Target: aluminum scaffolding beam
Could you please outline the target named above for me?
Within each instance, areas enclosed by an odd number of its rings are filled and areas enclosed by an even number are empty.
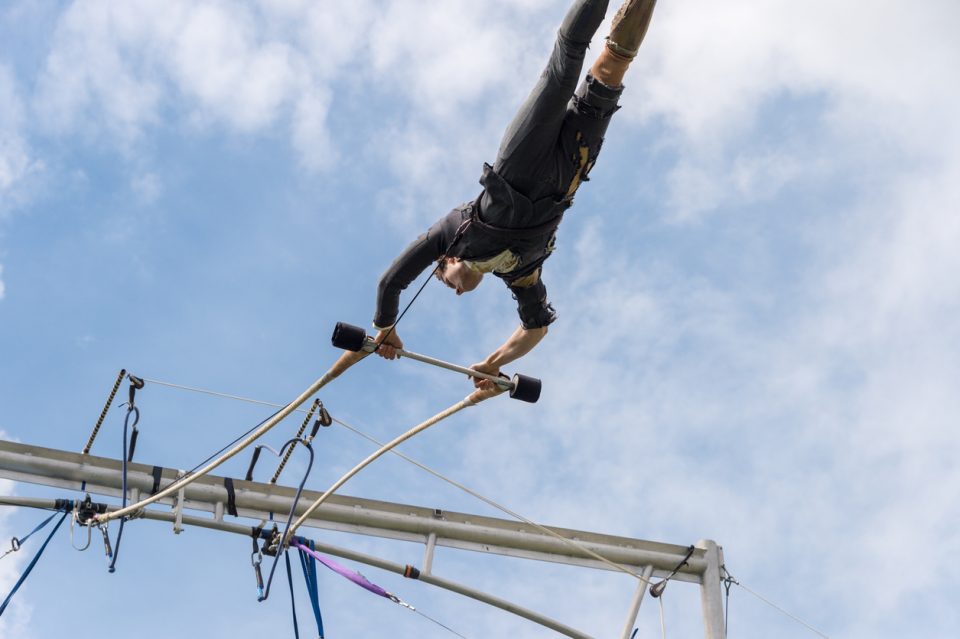
[[[509,612],[574,639],[593,639],[591,636],[545,616],[505,600],[444,578],[421,574],[417,580],[445,590],[469,597],[486,604]],[[317,551],[372,566],[386,571],[405,576],[405,566],[376,557],[314,540],[314,546]],[[186,515],[182,517],[181,524],[200,527],[250,537],[250,526],[230,523],[207,518]],[[0,496],[0,505],[23,506],[36,508],[55,509],[56,500],[32,498]],[[145,509],[142,514],[142,518],[157,521],[174,522],[177,515],[171,512],[162,512],[155,509]],[[117,510],[116,506],[107,510]]]
[[[686,557],[688,547],[564,528],[548,527],[563,540],[523,522],[346,496],[333,494],[304,524],[311,527],[425,544],[423,574],[433,580],[444,581],[432,575],[433,551],[438,546],[604,570],[615,569],[578,549],[584,547],[649,579],[668,575]],[[106,458],[10,442],[0,441],[0,478],[116,497],[121,493],[121,461]],[[700,584],[707,639],[722,638],[722,626],[721,583],[718,576],[723,554],[713,541],[698,542],[696,550],[673,579]],[[206,475],[160,503],[174,507],[173,513],[167,514],[178,530],[179,522],[201,525],[198,521],[223,523],[228,497],[224,476]],[[233,479],[237,516],[261,520],[272,514],[287,515],[296,492],[292,487]],[[130,462],[127,475],[128,497],[133,502],[141,495],[149,495],[175,481],[181,471]],[[296,510],[298,515],[323,493],[305,490]],[[630,619],[634,619],[642,597],[642,583],[630,609]],[[211,519],[184,516],[183,509],[212,513]],[[478,599],[464,586],[454,590]],[[575,631],[567,636],[586,636]]]

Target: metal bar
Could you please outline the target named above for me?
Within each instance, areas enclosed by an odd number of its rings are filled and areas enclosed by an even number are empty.
[[[536,612],[500,598],[453,581],[430,574],[421,573],[418,581],[469,597],[481,602],[501,609],[567,636],[577,639],[593,639],[589,635]],[[375,567],[403,576],[406,566],[372,556],[324,543],[315,541],[314,545],[318,552],[336,556]],[[250,537],[250,527],[237,524],[217,521],[213,519],[185,515],[181,517],[183,524],[238,534],[246,537]],[[39,508],[54,508],[55,500],[4,496],[0,496],[0,505],[25,506]],[[172,522],[176,517],[173,513],[145,509],[141,512],[144,519]],[[116,511],[115,507],[107,510]]]
[[[432,532],[428,535],[423,562],[421,569],[421,573],[431,574],[432,570],[432,566],[437,539],[436,533]]]
[[[702,540],[697,543],[696,548],[705,550],[706,568],[702,576],[701,587],[701,601],[705,627],[705,639],[725,639],[725,627],[720,567],[723,563],[722,550],[713,540]]]
[[[635,592],[622,634],[620,639],[629,639],[636,621],[637,616],[644,596],[648,588],[650,579],[653,573],[653,566],[649,565],[645,567],[642,575],[643,579],[638,582]]]
[[[182,523],[183,519],[183,511],[185,499],[185,488],[180,488],[174,501],[173,516],[174,514],[174,533],[179,535],[183,529]],[[180,480],[184,475],[185,471],[179,470],[177,473],[177,480]]]
[[[447,511],[438,518],[436,509],[338,495],[334,495],[304,524],[313,527],[421,543],[432,533],[436,534],[438,546],[607,570],[611,568],[530,525],[511,520]],[[85,481],[90,492],[118,497],[121,482],[119,461],[100,457],[10,442],[0,441],[0,477],[75,490]],[[627,566],[654,565],[654,575],[667,575],[686,555],[686,547],[677,545],[549,526],[554,533],[577,542],[611,561]],[[264,513],[289,512],[296,490],[290,487],[234,479],[237,505],[240,516],[264,519]],[[217,502],[226,502],[227,496],[223,476],[208,475],[185,487],[181,507],[213,513]],[[148,493],[153,486],[152,464],[128,463],[127,485]],[[698,549],[674,579],[700,583],[700,576],[706,568],[703,550]],[[305,490],[295,514],[301,514],[308,503],[322,495],[318,491]],[[176,471],[163,469],[161,484],[174,482]],[[173,498],[164,498],[160,503],[173,504]]]
[[[397,354],[408,358],[473,377],[489,380],[507,390],[512,390],[514,385],[511,381],[498,376],[492,375],[464,367],[431,357],[402,349],[396,349]],[[374,339],[368,336],[362,350],[368,352],[372,352],[376,349],[377,345]]]

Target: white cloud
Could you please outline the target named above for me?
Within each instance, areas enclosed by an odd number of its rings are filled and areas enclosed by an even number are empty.
[[[133,176],[131,180],[131,188],[134,193],[138,195],[142,202],[149,204],[155,202],[162,192],[162,183],[161,179],[156,173],[147,171]]]
[[[21,597],[5,611],[4,617],[0,617],[0,637],[28,637],[32,635],[28,632],[32,611],[32,607]],[[10,554],[0,562],[0,592],[8,593],[19,577],[27,560],[23,552]],[[7,507],[0,507],[0,539],[9,540],[16,535],[22,535],[23,531],[13,530],[7,522],[14,509]],[[10,496],[15,494],[15,482],[0,478],[0,495]],[[10,440],[9,435],[4,430],[0,429],[0,440]],[[9,547],[1,549],[1,553]]]
[[[330,105],[331,97],[319,90],[306,92],[298,99],[293,118],[294,145],[300,155],[301,161],[308,170],[319,171],[333,166],[339,157],[339,153],[332,141],[325,124]]]
[[[0,300],[3,300],[5,296],[5,284],[3,278],[3,266],[4,265],[0,264]]]
[[[72,4],[61,18],[39,82],[35,106],[52,132],[89,134],[104,130],[125,148],[136,143],[145,131],[159,122],[165,109],[169,109],[200,129],[223,126],[244,133],[261,132],[283,121],[293,109],[292,137],[311,168],[320,167],[314,145],[325,142],[326,88],[319,80],[329,69],[316,71],[303,42],[313,42],[314,34],[305,32],[289,34],[280,28],[286,23],[297,24],[296,16],[288,16],[292,4],[267,3],[259,12],[253,7],[221,2],[153,2],[144,0],[119,4],[106,4],[80,1]],[[278,24],[280,31],[275,38],[263,27]]]
[[[290,98],[293,71],[289,47],[284,43],[259,40],[253,16],[247,11],[236,11],[230,7],[205,4],[184,12],[182,26],[168,45],[173,56],[173,73],[178,87],[188,98],[197,100],[203,112],[225,119],[229,124],[243,130],[260,129],[276,121],[281,104]]]
[[[510,25],[502,9],[465,1],[441,3],[426,12],[418,10],[419,3],[407,1],[391,2],[372,27],[371,40],[377,44],[371,50],[373,67],[391,86],[404,86],[404,93],[415,99],[417,107],[427,114],[438,116],[456,116],[464,104],[472,102],[494,90],[502,95],[504,87],[504,69],[517,69],[517,61],[509,57],[517,48],[511,44],[519,40],[526,23]]]
[[[27,176],[42,169],[42,164],[31,157],[31,152],[23,130],[25,126],[25,116],[23,103],[15,76],[8,65],[0,63],[0,217],[18,198],[18,191]]]
[[[809,275],[793,315],[759,331],[751,314],[761,310],[736,291],[677,272],[645,274],[645,261],[617,256],[623,263],[595,260],[592,231],[578,255],[575,280],[551,279],[554,300],[563,300],[562,319],[547,339],[550,344],[515,366],[518,371],[546,374],[547,387],[533,423],[507,402],[484,407],[483,428],[469,431],[464,475],[480,479],[479,490],[537,509],[538,521],[584,521],[591,528],[677,542],[709,535],[727,546],[727,563],[744,582],[761,590],[782,578],[782,562],[767,563],[769,556],[794,548],[810,561],[797,585],[816,579],[819,595],[812,599],[798,585],[779,603],[811,620],[816,619],[819,596],[840,600],[839,623],[858,629],[849,636],[874,636],[911,601],[956,587],[956,572],[939,566],[894,582],[863,579],[873,565],[909,565],[915,547],[957,548],[957,489],[960,479],[953,460],[960,444],[954,427],[960,404],[955,390],[960,376],[956,280],[943,274],[958,272],[960,258],[945,248],[960,240],[951,223],[898,218],[899,201],[871,213],[865,224],[880,226],[879,239],[862,242],[857,227],[841,239],[849,256]],[[875,622],[856,612],[880,607]],[[820,296],[821,282],[844,282]],[[912,259],[924,246],[933,251],[928,259]]]
[[[959,546],[956,456],[960,343],[956,320],[960,296],[960,190],[957,91],[946,72],[957,64],[956,3],[935,1],[905,8],[891,3],[693,3],[661,3],[613,128],[659,120],[671,126],[653,145],[676,151],[663,219],[702,221],[708,212],[777,199],[788,186],[828,190],[840,182],[846,193],[786,227],[803,237],[805,254],[784,291],[765,280],[732,287],[725,278],[684,271],[683,256],[665,265],[632,248],[618,252],[612,238],[625,231],[612,222],[587,224],[576,243],[564,235],[567,268],[555,256],[547,266],[548,284],[562,317],[547,339],[517,370],[548,376],[545,400],[527,413],[503,400],[472,413],[485,427],[463,434],[464,471],[484,494],[503,495],[540,521],[584,522],[583,527],[674,541],[708,535],[727,545],[730,568],[748,584],[780,582],[788,553],[803,554],[804,564],[783,591],[796,597],[781,603],[817,612],[820,597],[832,596],[851,636],[878,636],[896,602],[911,610],[918,598],[951,605],[959,579],[947,561],[894,580],[866,580],[880,565],[910,566],[918,546],[949,552]],[[171,93],[188,99],[184,114],[195,123],[257,132],[290,117],[290,134],[307,168],[322,169],[332,160],[328,117],[343,86],[391,92],[416,110],[375,125],[377,152],[411,180],[390,204],[407,211],[405,222],[460,201],[450,177],[477,171],[476,148],[495,149],[497,135],[540,64],[556,23],[544,21],[527,37],[531,14],[545,3],[496,4],[488,21],[478,3],[439,3],[425,20],[410,2],[336,4],[320,8],[308,2],[264,0],[257,9],[215,3],[74,4],[61,26],[42,84],[41,105],[69,127],[83,129],[96,112],[105,128],[131,140],[159,117]],[[444,315],[473,350],[475,334],[500,336],[513,308],[501,289],[488,297],[503,317],[485,314],[472,323],[463,307]],[[798,130],[779,130],[780,103],[805,106]],[[775,251],[780,245],[755,224],[761,246]]]
[[[563,8],[543,2],[477,4],[464,1],[441,3],[424,12],[420,4],[403,0],[326,5],[282,0],[243,5],[210,0],[203,2],[137,0],[117,5],[80,0],[71,4],[60,18],[35,94],[34,107],[48,132],[89,136],[105,133],[122,149],[131,153],[142,136],[173,114],[199,131],[223,127],[243,133],[262,133],[279,125],[286,128],[305,168],[316,171],[333,167],[339,156],[327,123],[331,109],[349,108],[345,101],[358,92],[397,103],[397,113],[369,122],[379,157],[394,158],[419,152],[409,142],[419,140],[463,159],[460,163],[444,163],[462,173],[467,162],[478,178],[481,158],[490,159],[513,105],[521,100],[539,71]],[[438,181],[435,164],[418,157],[395,170],[402,175],[412,170],[428,177],[411,181],[409,198],[419,199],[425,186]],[[477,118],[463,119],[465,109],[483,108]],[[395,142],[382,145],[378,131]],[[413,107],[412,117],[399,116]]]
[[[806,5],[801,13],[785,3],[678,3],[659,6],[645,51],[629,76],[623,113],[612,127],[663,119],[673,128],[654,143],[677,152],[662,220],[701,220],[704,213],[773,200],[787,209],[783,188],[844,190],[844,198],[823,198],[832,209],[807,211],[786,226],[804,245],[798,273],[778,291],[756,283],[723,284],[738,275],[685,272],[681,255],[671,267],[633,251],[610,253],[612,229],[590,223],[576,248],[572,278],[550,277],[551,294],[562,315],[547,340],[552,343],[524,360],[523,371],[549,371],[548,401],[538,407],[538,423],[518,425],[517,408],[486,406],[485,429],[474,431],[465,446],[472,476],[483,476],[483,491],[539,507],[550,521],[590,520],[595,527],[678,541],[675,535],[710,536],[727,545],[727,562],[746,584],[778,584],[788,596],[780,602],[809,619],[824,613],[822,597],[842,602],[832,620],[858,638],[889,633],[889,623],[928,616],[934,635],[942,634],[952,616],[924,615],[926,610],[948,610],[960,577],[947,565],[891,581],[863,579],[878,565],[910,565],[913,547],[958,548],[956,454],[960,349],[955,318],[960,307],[960,253],[960,158],[955,113],[960,111],[960,92],[943,75],[959,54],[947,18],[957,7],[937,2],[902,12],[891,5]],[[767,567],[768,557],[784,551],[802,553],[807,564],[796,569],[793,585],[781,585],[783,562]],[[805,112],[799,131],[780,124],[778,101]],[[779,243],[758,224],[740,220],[771,251]]]
[[[956,146],[960,130],[953,115],[960,107],[960,92],[937,72],[960,64],[960,51],[953,43],[950,15],[958,17],[957,5],[938,1],[902,11],[893,3],[812,3],[800,10],[789,2],[703,4],[692,1],[659,6],[646,44],[629,76],[623,117],[635,119],[661,118],[675,127],[677,153],[684,159],[674,179],[673,202],[678,218],[741,201],[739,190],[730,188],[729,156],[739,156],[746,135],[759,139],[771,128],[783,125],[777,103],[809,102],[812,115],[793,136],[806,142],[778,159],[795,169],[778,176],[784,185],[802,175],[814,143],[820,154],[815,164],[833,166],[835,171],[862,170],[861,161],[886,169],[903,166],[903,160],[940,161]],[[689,187],[701,188],[694,202],[689,201]]]

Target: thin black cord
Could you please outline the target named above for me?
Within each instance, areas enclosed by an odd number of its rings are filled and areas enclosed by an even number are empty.
[[[128,410],[124,420],[123,437],[123,449],[121,481],[122,499],[122,508],[126,508],[127,502],[128,444],[127,436],[128,430],[128,426],[131,414],[135,415],[133,426],[135,429],[140,417],[139,410],[132,402],[128,404]],[[121,517],[117,536],[108,570],[109,574],[115,572],[124,528],[127,517]]]
[[[189,476],[196,472],[200,468],[246,437],[275,416],[283,409],[281,408],[244,433],[239,436],[216,452],[211,455],[185,474],[184,478]]]
[[[409,302],[393,324],[387,331],[384,337],[374,349],[375,353],[385,341],[394,333],[395,329],[412,305],[423,291],[425,287],[431,280],[440,268],[440,264],[439,261],[417,292]]]

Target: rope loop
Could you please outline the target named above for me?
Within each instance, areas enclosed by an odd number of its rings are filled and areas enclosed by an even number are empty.
[[[123,435],[123,453],[121,473],[121,500],[122,508],[126,509],[128,494],[128,465],[133,459],[139,432],[137,428],[140,417],[140,410],[135,404],[136,391],[144,387],[144,380],[129,373],[128,378],[130,382],[126,416],[124,420]],[[111,549],[109,537],[105,527],[101,529],[104,541],[106,555],[111,559],[108,569],[109,574],[115,572],[126,520],[140,517],[143,513],[141,508],[121,517],[115,544],[115,551]],[[129,424],[131,416],[133,416],[133,423]],[[128,441],[128,430],[131,432]]]
[[[296,438],[287,441],[280,449],[281,455],[289,446],[291,451],[296,444],[300,443],[306,448],[310,455],[308,465],[292,502],[283,533],[281,535],[275,523],[270,542],[276,544],[275,551],[276,555],[262,596],[258,597],[258,601],[265,601],[269,596],[270,589],[280,553],[283,552],[286,562],[290,562],[287,552],[290,541],[289,536],[296,508],[307,480],[311,472],[314,461],[314,450],[309,442]],[[265,543],[265,552],[267,552]]]

